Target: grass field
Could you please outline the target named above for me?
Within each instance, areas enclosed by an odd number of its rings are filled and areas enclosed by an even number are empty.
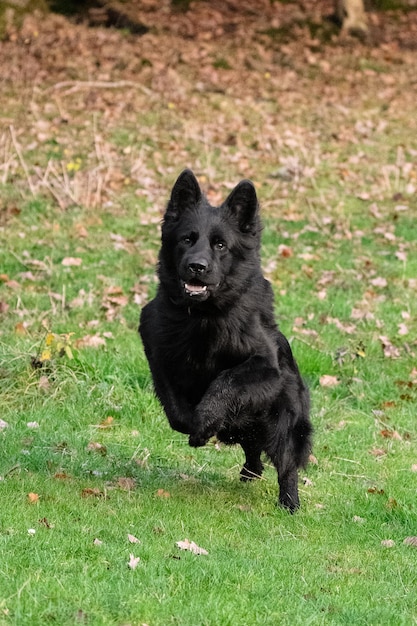
[[[191,18],[174,12],[170,22],[142,37],[73,25],[59,17],[28,21],[20,37],[3,42],[0,54],[2,68],[0,166],[0,625],[182,626],[405,625],[417,624],[417,432],[415,419],[417,396],[417,145],[415,53],[395,41],[372,47],[356,43],[301,41],[299,31],[284,44],[271,40],[253,16],[220,42],[193,35]],[[240,484],[241,451],[211,442],[203,449],[190,449],[184,436],[171,430],[156,400],[137,330],[140,307],[154,294],[160,218],[174,179],[187,166],[194,169],[213,204],[219,202],[242,177],[253,178],[261,200],[264,226],[262,256],[265,273],[275,288],[278,324],[288,337],[311,392],[315,453],[306,471],[300,474],[301,509],[294,517],[277,507],[276,473],[270,466],[257,484]],[[197,554],[176,545],[187,539],[208,553]],[[241,49],[241,26],[249,39],[246,52]]]

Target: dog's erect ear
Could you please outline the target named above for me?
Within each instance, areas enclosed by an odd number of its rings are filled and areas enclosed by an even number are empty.
[[[191,169],[185,169],[180,175],[175,183],[171,193],[171,197],[168,204],[165,216],[178,219],[179,217],[185,209],[190,208],[196,205],[202,197],[202,193],[197,180]]]
[[[259,205],[255,188],[253,184],[250,180],[242,180],[233,190],[228,197],[224,204],[226,205],[237,218],[240,230],[243,232],[256,234],[257,228],[257,214]]]

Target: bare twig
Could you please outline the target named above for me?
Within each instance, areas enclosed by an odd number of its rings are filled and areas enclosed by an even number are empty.
[[[126,87],[140,90],[147,95],[151,95],[152,91],[139,83],[122,79],[121,81],[63,81],[57,83],[48,89],[48,91],[56,91],[64,89],[68,89],[65,93],[66,95],[87,89],[117,89],[126,88]]]
[[[29,171],[27,166],[25,162],[19,145],[16,138],[14,126],[10,125],[9,127],[12,141],[15,150],[20,162],[25,174],[32,195],[36,196],[36,190],[32,183]]]

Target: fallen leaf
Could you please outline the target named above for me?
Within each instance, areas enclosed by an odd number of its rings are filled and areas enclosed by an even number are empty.
[[[88,232],[84,225],[79,223],[77,224],[75,224],[75,228],[76,234],[79,238],[87,238],[88,236]]]
[[[106,345],[106,339],[102,337],[97,333],[93,335],[88,334],[82,338],[76,340],[74,345],[77,349],[86,348],[86,347],[91,348],[98,348]]]
[[[69,257],[65,257],[61,262],[62,265],[66,267],[76,266],[80,266],[82,263],[82,259],[80,258]]]
[[[81,496],[84,498],[91,497],[95,497],[99,498],[104,496],[104,493],[98,488],[84,488],[83,490],[82,488]]]
[[[373,285],[371,286],[383,288],[387,287],[388,283],[386,279],[382,277],[378,277],[373,279],[369,282]]]
[[[140,540],[138,539],[133,535],[132,534],[128,534],[128,541],[131,543],[140,543]]]
[[[368,452],[373,456],[378,457],[386,456],[387,453],[386,450],[379,448],[373,448],[373,449]]]
[[[122,477],[118,478],[117,483],[118,487],[123,490],[128,491],[135,489],[136,485],[136,481],[132,478],[126,477]]]
[[[406,545],[414,547],[417,547],[417,537],[415,536],[411,536],[404,539],[403,544]]]
[[[380,431],[380,435],[384,437],[384,438],[388,438],[396,440],[402,440],[402,438],[400,434],[395,430],[384,429]]]
[[[103,543],[103,541],[97,538],[95,538],[93,542],[93,545],[97,546],[101,546]]]
[[[252,509],[250,505],[245,504],[243,505],[239,505],[238,504],[237,509],[243,512],[250,512]]]
[[[130,554],[129,562],[128,563],[128,567],[133,570],[136,569],[140,561],[140,557],[136,557],[132,554]]]
[[[395,359],[400,357],[400,351],[398,347],[394,346],[388,337],[380,335],[379,339],[381,342],[385,358],[386,357]]]
[[[43,391],[47,391],[49,389],[50,385],[50,384],[49,380],[47,376],[42,376],[39,378],[38,387],[39,389]]]
[[[37,493],[29,492],[27,498],[28,496],[28,500],[31,504],[36,503],[39,501],[39,496]]]
[[[322,387],[332,387],[336,386],[340,384],[340,381],[337,376],[327,375],[322,375],[319,382]]]
[[[45,517],[38,520],[39,524],[40,524],[44,526],[49,529],[53,528],[54,526],[54,525],[49,523],[48,519]]]
[[[110,416],[108,416],[100,422],[101,423],[96,426],[101,429],[105,429],[110,428],[114,426],[114,417]]]
[[[8,423],[2,419],[0,417],[0,431],[3,430],[8,427]]]
[[[33,422],[28,422],[27,424],[27,428],[31,429],[35,429],[39,428],[39,423],[35,421]]]
[[[200,547],[194,542],[186,538],[184,541],[180,541],[176,542],[176,545],[182,550],[186,550],[190,551],[194,554],[199,555],[208,555],[208,552],[204,549]]]
[[[58,472],[54,474],[54,478],[57,480],[66,480],[71,478],[71,476],[64,472]]]
[[[278,248],[278,255],[284,258],[288,258],[292,257],[294,253],[292,248],[284,244],[280,244]]]
[[[361,524],[366,522],[367,521],[363,518],[359,516],[355,515],[354,517],[353,515],[352,521],[356,523],[360,523]]]
[[[391,539],[386,539],[388,540],[382,540],[381,543],[382,546],[387,548],[391,548],[395,546],[395,541]]]
[[[87,451],[92,451],[97,452],[103,456],[107,455],[107,450],[106,446],[97,442],[91,442],[86,446]]]
[[[15,326],[15,333],[20,336],[23,336],[27,334],[27,331],[26,326],[24,322],[18,322]]]
[[[41,363],[45,363],[46,361],[50,361],[52,357],[52,353],[51,349],[47,348],[43,350],[42,351],[40,355],[39,360]]]
[[[162,489],[158,489],[156,493],[156,496],[162,498],[168,498],[170,497],[170,493],[161,488]]]

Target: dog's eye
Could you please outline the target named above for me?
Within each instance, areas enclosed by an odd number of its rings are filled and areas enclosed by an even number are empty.
[[[190,245],[192,243],[192,239],[191,236],[184,236],[182,239],[182,243],[187,244],[185,245]]]
[[[214,243],[214,248],[217,250],[223,250],[226,246],[225,242],[220,240],[219,240]]]

